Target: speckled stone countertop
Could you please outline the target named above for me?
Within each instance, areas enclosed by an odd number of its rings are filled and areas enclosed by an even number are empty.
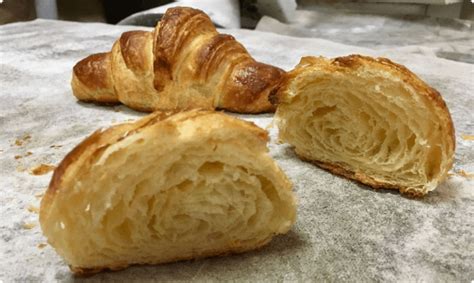
[[[118,272],[102,273],[86,280],[94,282],[113,281],[123,282],[160,281],[277,281],[455,281],[468,282],[474,278],[474,181],[461,173],[474,171],[474,141],[468,137],[474,134],[474,70],[471,64],[422,55],[352,46],[317,38],[299,38],[247,30],[228,30],[258,59],[289,70],[305,55],[337,56],[355,53],[388,57],[407,66],[442,93],[452,114],[456,128],[457,148],[454,175],[423,199],[408,199],[392,191],[374,190],[331,174],[296,158],[290,146],[275,144],[276,128],[271,128],[270,152],[291,179],[299,201],[297,223],[288,234],[277,237],[268,245],[260,250],[239,255],[153,266],[137,266]],[[102,107],[77,102],[70,90],[71,70],[76,61],[91,53],[108,50],[120,33],[134,27],[38,20],[0,26],[0,281],[7,282],[64,282],[74,280],[64,262],[46,242],[39,227],[37,209],[41,196],[48,184],[51,174],[35,175],[29,171],[39,164],[56,164],[79,142],[96,129],[145,115],[120,106]],[[263,127],[271,125],[272,115],[240,116]]]

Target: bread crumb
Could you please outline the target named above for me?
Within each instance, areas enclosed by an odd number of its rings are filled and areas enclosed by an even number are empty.
[[[31,139],[31,135],[27,134],[25,135],[21,138],[15,140],[15,145],[17,146],[21,146],[27,142]]]
[[[120,108],[118,107],[114,107],[114,112],[120,112]]]
[[[17,160],[22,158],[22,156],[20,155],[16,155],[13,157]]]
[[[465,178],[469,179],[473,179],[474,177],[474,173],[470,173],[465,171],[462,169],[461,169],[456,172],[457,174],[458,175]]]
[[[34,195],[36,198],[42,198],[44,194],[45,193],[38,193]]]
[[[48,245],[45,243],[41,243],[36,246],[40,249],[42,249]]]
[[[29,205],[27,208],[28,211],[32,213],[39,213],[39,208],[32,205]]]
[[[24,229],[28,229],[29,230],[35,227],[37,225],[34,223],[23,223],[22,226]]]
[[[21,166],[17,166],[16,168],[17,172],[25,172],[26,170],[26,168],[20,165]]]
[[[461,136],[463,140],[465,140],[474,141],[474,135],[462,134]]]
[[[57,149],[57,148],[61,148],[63,146],[61,145],[51,145],[50,148]]]
[[[55,169],[55,166],[47,164],[40,164],[30,169],[30,173],[33,175],[42,175],[46,174]]]
[[[25,157],[29,156],[33,154],[31,151],[29,151],[23,156]]]

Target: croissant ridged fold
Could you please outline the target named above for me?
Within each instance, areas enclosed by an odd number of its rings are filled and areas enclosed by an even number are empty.
[[[135,31],[125,32],[114,44],[111,52],[91,55],[77,63],[73,70],[72,87],[74,95],[81,101],[109,104],[122,103],[138,111],[202,109],[221,109],[241,113],[257,113],[274,111],[274,107],[268,100],[269,95],[279,83],[284,71],[276,67],[257,62],[249,54],[246,49],[231,36],[218,33],[208,16],[202,11],[190,8],[178,7],[169,9],[153,31]]]
[[[421,196],[435,189],[437,185],[445,179],[453,164],[455,143],[453,123],[447,107],[440,94],[403,66],[384,58],[374,58],[356,55],[330,59],[315,57],[304,57],[296,68],[288,73],[279,90],[271,99],[279,104],[275,115],[279,130],[280,139],[294,146],[298,156],[332,172],[361,182],[376,188],[392,188],[413,196]]]
[[[41,227],[50,244],[68,263],[75,274],[94,273],[104,269],[121,269],[132,264],[153,264],[232,253],[238,253],[258,248],[269,242],[274,235],[286,233],[295,221],[296,207],[291,183],[268,153],[266,131],[248,122],[217,112],[192,110],[175,114],[156,112],[133,123],[117,125],[104,131],[98,131],[86,139],[67,155],[54,172],[50,185],[41,203],[40,214]]]

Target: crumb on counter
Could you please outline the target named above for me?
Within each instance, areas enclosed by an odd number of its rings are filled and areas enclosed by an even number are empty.
[[[465,140],[474,141],[474,135],[462,134],[461,136],[463,140]]]
[[[23,223],[22,226],[24,229],[28,229],[29,230],[35,227],[36,227],[36,223]]]
[[[40,164],[30,169],[30,173],[33,175],[43,175],[48,173],[54,170],[55,168],[55,166],[54,165],[46,164]]]
[[[36,246],[40,249],[42,249],[48,245],[45,243],[40,243]]]
[[[39,208],[35,206],[31,205],[30,204],[27,208],[28,211],[32,213],[39,213]]]
[[[465,170],[461,169],[460,169],[453,172],[449,172],[447,175],[449,176],[447,177],[458,176],[463,177],[467,179],[474,179],[474,173],[466,172]]]
[[[44,194],[45,193],[36,193],[34,196],[37,198],[42,198]]]
[[[27,134],[22,137],[23,138],[16,139],[14,144],[17,146],[21,146],[30,140],[31,140],[31,135]]]
[[[17,172],[25,172],[26,170],[26,168],[25,167],[20,165],[21,166],[17,166],[16,168]]]

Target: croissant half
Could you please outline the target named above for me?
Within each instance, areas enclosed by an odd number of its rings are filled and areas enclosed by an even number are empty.
[[[268,100],[268,94],[275,89],[284,73],[281,69],[255,61],[249,54],[246,49],[231,36],[218,33],[208,16],[202,11],[184,7],[169,8],[153,32],[133,31],[124,33],[114,44],[111,52],[91,55],[76,64],[73,70],[72,87],[74,95],[81,101],[109,104],[122,103],[138,111],[202,109],[221,109],[242,113],[252,113],[271,112],[275,109]]]
[[[267,133],[253,124],[220,113],[194,110],[175,114],[156,112],[134,123],[118,125],[104,131],[97,131],[68,154],[55,171],[48,189],[41,203],[40,214],[41,227],[48,241],[67,262],[76,274],[94,273],[104,269],[121,269],[132,264],[153,264],[232,253],[238,253],[258,248],[269,242],[274,235],[287,232],[295,221],[296,209],[291,183],[269,155],[266,145],[268,138]]]
[[[279,104],[276,113],[280,139],[294,146],[298,156],[332,172],[361,182],[376,188],[392,188],[413,196],[421,196],[434,189],[444,179],[452,166],[455,146],[454,127],[447,106],[438,92],[429,86],[406,68],[383,58],[377,59],[356,55],[331,59],[309,57],[303,58],[299,64],[283,81],[277,94],[270,99]]]

